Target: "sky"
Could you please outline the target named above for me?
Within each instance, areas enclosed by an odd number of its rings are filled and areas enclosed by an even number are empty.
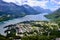
[[[49,9],[53,11],[59,8],[60,8],[60,0],[2,0],[9,3],[12,2],[18,5],[27,4],[31,6],[39,6],[45,9]]]

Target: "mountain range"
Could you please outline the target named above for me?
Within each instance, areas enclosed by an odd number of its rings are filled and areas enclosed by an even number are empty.
[[[33,14],[31,15],[35,14],[33,15],[41,13],[39,12],[38,12],[28,5],[25,5],[19,6],[13,3],[7,3],[1,0],[0,3],[0,12],[5,12],[4,14],[10,14],[14,15],[12,14],[16,15],[20,15],[24,14],[28,15]],[[1,14],[2,13],[0,13],[0,14]]]

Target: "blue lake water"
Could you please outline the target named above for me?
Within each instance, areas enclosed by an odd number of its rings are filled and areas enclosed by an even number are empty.
[[[47,13],[41,13],[43,14],[32,15],[28,15],[24,17],[20,18],[17,18],[15,19],[2,22],[0,22],[0,34],[6,35],[4,34],[4,30],[6,30],[2,27],[12,24],[14,24],[25,21],[36,20],[34,21],[39,20],[37,21],[42,20],[49,20],[45,17],[43,16],[49,14]]]

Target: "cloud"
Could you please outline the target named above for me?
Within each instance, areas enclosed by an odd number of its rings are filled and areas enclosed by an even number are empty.
[[[27,2],[27,0],[2,0],[8,3],[12,2],[18,5],[26,4],[24,3]]]
[[[10,2],[15,2],[15,0],[14,1],[12,0],[2,0],[9,3]]]
[[[53,11],[59,8],[60,8],[60,0],[50,0],[47,4],[48,8],[52,10]]]
[[[35,0],[38,1],[50,1],[48,0]]]
[[[49,1],[29,1],[28,4],[32,6],[39,6],[45,8],[46,7],[46,3]]]
[[[58,4],[60,4],[60,0],[51,0],[51,2]]]

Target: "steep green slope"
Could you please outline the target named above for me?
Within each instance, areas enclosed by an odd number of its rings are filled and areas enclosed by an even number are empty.
[[[45,15],[45,18],[46,16],[49,20],[50,19],[57,21],[60,21],[60,7],[59,9],[48,15]]]

